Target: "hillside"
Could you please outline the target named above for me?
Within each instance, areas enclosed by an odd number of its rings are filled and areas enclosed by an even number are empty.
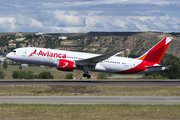
[[[172,33],[154,32],[89,32],[91,33],[73,34],[62,34],[60,35],[72,36],[67,39],[61,41],[61,45],[57,48],[60,49],[76,51],[80,51],[94,53],[103,53],[122,48],[129,48],[129,51],[123,51],[125,52],[125,56],[133,56],[137,56],[141,55],[154,45],[159,41],[165,37],[173,37],[173,40],[169,46],[166,52],[166,53],[170,53],[178,57],[180,57],[180,34],[178,33]],[[83,38],[76,39],[74,39],[78,36]]]
[[[0,45],[1,49],[0,53],[4,55],[13,50],[14,48],[31,46],[34,47],[41,47],[66,50],[77,51],[92,53],[100,53],[100,54],[104,53],[118,49],[125,48],[129,48],[123,53],[125,54],[121,54],[122,56],[133,57],[140,56],[159,41],[165,37],[173,37],[173,39],[166,52],[166,53],[170,53],[178,57],[180,57],[180,33],[173,33],[153,32],[90,32],[86,33],[50,33],[38,35],[36,35],[33,33],[0,33]],[[20,38],[24,38],[21,42],[16,40]],[[61,39],[61,36],[65,36],[68,38],[64,39]]]

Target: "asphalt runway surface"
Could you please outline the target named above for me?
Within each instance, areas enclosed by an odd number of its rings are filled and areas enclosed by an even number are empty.
[[[0,104],[10,103],[15,104],[180,104],[180,96],[0,96]]]
[[[0,81],[0,86],[13,85],[117,85],[122,86],[127,85],[125,86],[132,85],[139,85],[156,86],[180,86],[180,81]]]
[[[0,96],[0,104],[7,103],[30,104],[180,104],[180,96]],[[2,86],[15,85],[138,85],[157,86],[180,86],[180,81],[0,81],[0,85]]]

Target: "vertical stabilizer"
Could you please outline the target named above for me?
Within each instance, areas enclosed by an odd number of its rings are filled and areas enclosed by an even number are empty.
[[[150,49],[144,54],[140,57],[137,59],[150,62],[154,63],[159,64],[159,63],[165,52],[168,46],[172,39],[172,37],[166,37],[163,39]]]

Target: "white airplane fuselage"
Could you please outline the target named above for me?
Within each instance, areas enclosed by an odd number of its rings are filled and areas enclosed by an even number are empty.
[[[12,52],[8,54],[7,59],[9,55],[11,59],[11,60],[23,63],[32,64],[43,65],[57,67],[57,61],[60,59],[66,59],[75,62],[76,60],[80,60],[98,56],[101,54],[95,54],[79,52],[67,51],[63,50],[59,50],[40,48],[26,47],[24,48],[19,48],[15,50],[13,50],[17,52]],[[124,71],[128,69],[132,68],[142,62],[142,60],[140,60],[129,58],[123,57],[113,56],[101,62],[98,62],[95,66],[95,67],[91,66],[89,67],[90,71],[105,72],[115,73],[117,72]],[[78,66],[73,69],[78,69],[83,70],[83,68]],[[32,54],[35,50],[36,50],[36,53]]]

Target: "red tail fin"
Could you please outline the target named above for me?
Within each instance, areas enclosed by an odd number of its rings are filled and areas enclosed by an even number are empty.
[[[144,54],[140,57],[137,59],[142,60],[154,63],[159,64],[159,63],[167,48],[172,39],[172,37],[166,37],[163,39],[154,46]]]

